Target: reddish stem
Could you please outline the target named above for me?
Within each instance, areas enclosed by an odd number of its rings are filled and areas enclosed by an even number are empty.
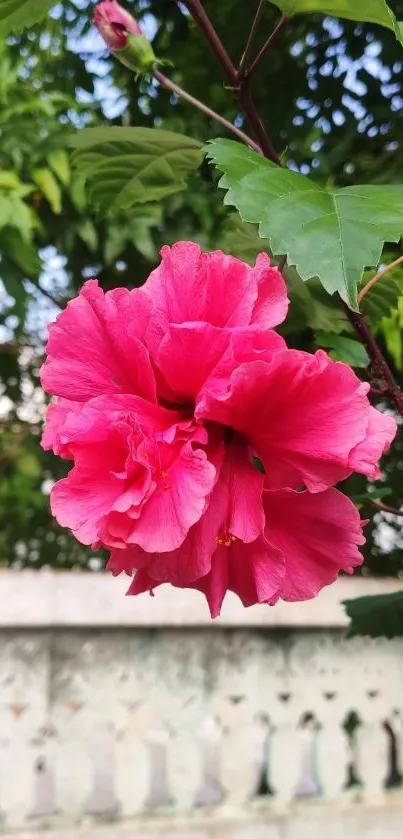
[[[290,19],[283,15],[279,22],[259,52],[250,66],[247,70],[245,74],[245,79],[249,80],[252,75],[255,71],[263,58],[271,47],[273,43],[276,39],[279,34]]]
[[[230,57],[202,5],[200,0],[182,0],[203,33],[222,68],[231,87],[236,94],[240,105],[250,125],[261,150],[261,154],[280,166],[281,161],[263,125],[249,91],[239,83],[238,73]]]

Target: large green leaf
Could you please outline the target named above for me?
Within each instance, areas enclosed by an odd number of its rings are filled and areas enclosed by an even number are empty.
[[[44,18],[49,10],[55,5],[55,0],[0,0],[0,36],[4,36],[12,32],[19,32],[25,28],[31,26]]]
[[[394,31],[397,39],[403,44],[402,31],[402,25],[396,19],[392,11],[384,0],[271,0],[288,18],[298,14],[315,13],[320,13],[355,21],[379,24]]]
[[[390,638],[403,635],[403,591],[386,594],[362,597],[343,602],[348,616],[352,619],[349,631],[349,636],[362,635],[373,637],[383,636]]]
[[[326,290],[331,294],[337,292],[351,308],[357,309],[357,285],[361,279],[365,268],[375,266],[379,263],[384,242],[398,242],[403,232],[403,186],[358,186],[327,190],[303,175],[277,166],[251,150],[234,141],[217,139],[209,142],[206,148],[207,156],[224,173],[219,185],[227,191],[225,203],[236,207],[244,221],[259,224],[260,237],[269,239],[273,254],[286,254],[289,264],[295,265],[299,275],[304,281],[317,276]]]
[[[108,128],[89,128],[77,133],[71,142],[75,149],[73,156],[73,163],[87,182],[94,203],[104,212],[130,208],[134,204],[161,200],[165,196],[185,188],[187,176],[198,168],[202,160],[202,152],[200,144],[192,138],[169,131],[147,128],[110,127]]]

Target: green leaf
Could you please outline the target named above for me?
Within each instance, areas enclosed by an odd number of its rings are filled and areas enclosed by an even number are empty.
[[[70,168],[68,154],[62,149],[56,149],[48,154],[48,162],[50,167],[59,179],[63,185],[67,186],[70,181]]]
[[[385,637],[390,638],[403,635],[403,591],[386,594],[362,597],[342,602],[347,614],[351,619],[351,625],[348,633],[350,637],[357,635],[366,635],[372,637]]]
[[[357,285],[361,279],[365,268],[379,264],[384,242],[398,242],[403,232],[403,186],[358,186],[327,190],[303,175],[277,166],[239,143],[219,138],[208,143],[206,150],[208,158],[224,173],[218,185],[227,190],[225,203],[236,207],[244,221],[259,224],[259,236],[269,239],[272,252],[277,255],[286,254],[290,265],[294,265],[303,281],[317,276],[330,295],[337,292],[350,307],[357,310]]]
[[[12,32],[19,32],[31,26],[44,18],[48,12],[55,4],[55,0],[0,0],[0,36],[4,36]]]
[[[305,323],[311,330],[338,334],[348,329],[348,322],[336,298],[330,298],[325,292],[318,280],[314,279],[306,283],[300,281],[291,287],[289,292],[290,308],[284,325],[286,333],[290,330],[299,334]],[[286,273],[289,277],[289,269]],[[325,298],[321,300],[321,294]]]
[[[228,253],[250,264],[254,264],[257,256],[264,248],[263,244],[254,225],[245,223],[239,218],[238,214],[232,213],[225,219],[222,231],[222,237],[220,242],[220,246],[224,252]]]
[[[366,368],[370,362],[369,357],[364,347],[359,341],[340,335],[318,331],[315,333],[315,341],[318,347],[324,347],[333,351],[330,354],[333,359],[338,361],[342,361],[354,367]]]
[[[369,504],[374,501],[382,501],[382,499],[387,497],[391,495],[392,491],[390,487],[374,487],[367,491],[369,492],[364,493],[349,495],[350,498],[357,507],[360,507],[364,504]]]
[[[174,132],[148,128],[109,127],[109,128],[88,128],[78,133],[71,142],[74,147],[73,162],[86,180],[94,202],[104,212],[130,208],[134,204],[161,200],[162,198],[185,188],[187,176],[198,168],[202,160],[202,152],[200,144],[191,138]]]
[[[28,242],[30,238],[32,230],[34,218],[32,211],[24,201],[23,202],[16,191],[11,191],[6,194],[0,196],[0,229],[7,227],[13,227],[18,229],[22,237]]]
[[[288,18],[298,14],[318,13],[360,22],[373,23],[378,24],[393,31],[398,41],[403,44],[402,25],[396,19],[392,11],[384,0],[271,0]]]
[[[317,278],[304,284],[294,269],[285,265],[282,269],[282,273],[287,283],[290,306],[286,321],[281,328],[282,334],[299,333],[305,325],[313,330],[320,330],[327,332],[339,333],[348,328],[348,322],[337,300],[329,298]],[[255,262],[257,256],[264,248],[263,243],[254,225],[242,222],[238,214],[232,213],[225,220],[219,244],[223,250],[251,264]]]
[[[0,233],[0,250],[2,254],[2,262],[1,264],[5,275],[8,270],[7,266],[7,261],[16,266],[20,269],[27,278],[33,279],[38,277],[42,266],[37,250],[31,243],[25,239],[15,227],[6,227]]]
[[[42,168],[38,168],[33,171],[32,175],[33,179],[38,186],[50,205],[55,214],[60,214],[62,207],[62,196],[60,187],[55,177],[50,169]]]
[[[89,218],[80,220],[76,228],[77,234],[87,246],[91,253],[95,253],[97,249],[98,245],[98,233],[96,228],[94,224]]]

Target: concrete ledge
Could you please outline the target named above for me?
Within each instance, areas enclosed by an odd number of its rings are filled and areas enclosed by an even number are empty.
[[[23,571],[1,570],[0,575],[0,629],[82,627],[86,628],[163,627],[193,626],[214,628],[218,627],[273,628],[285,627],[328,628],[343,628],[349,624],[341,603],[344,599],[403,590],[403,582],[394,579],[342,578],[335,584],[324,589],[316,599],[302,603],[278,603],[275,607],[261,606],[244,609],[235,596],[228,596],[219,619],[211,621],[204,597],[197,592],[164,586],[157,590],[155,596],[124,597],[130,581],[127,577],[114,578],[103,572],[60,572],[47,570]]]
[[[360,805],[345,809],[323,805],[302,807],[283,815],[266,811],[260,815],[242,813],[236,818],[224,819],[213,817],[182,818],[143,820],[130,821],[99,826],[91,825],[66,829],[9,833],[1,833],[2,839],[36,839],[40,836],[50,839],[324,839],[346,839],[401,839],[402,831],[403,806],[400,800],[400,805],[379,807]]]

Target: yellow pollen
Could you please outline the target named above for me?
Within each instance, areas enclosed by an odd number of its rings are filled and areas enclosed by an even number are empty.
[[[227,533],[224,533],[223,537],[216,537],[216,541],[218,545],[223,545],[226,547],[231,547],[231,546],[237,539],[237,537],[231,534],[226,532]]]

